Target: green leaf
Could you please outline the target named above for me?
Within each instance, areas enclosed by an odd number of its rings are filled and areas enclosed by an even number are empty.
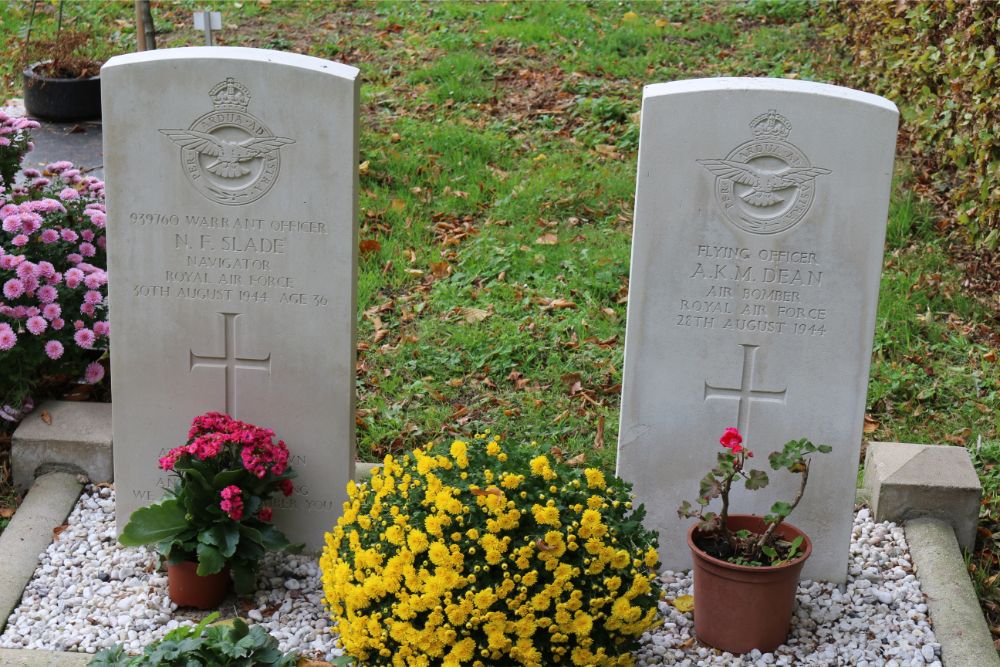
[[[791,512],[792,508],[790,504],[784,501],[776,501],[772,506],[770,510],[771,513],[780,517],[783,518],[787,517]]]
[[[123,546],[137,546],[174,539],[189,528],[184,509],[176,499],[170,498],[134,511],[119,540]]]
[[[272,551],[285,551],[293,553],[300,551],[304,545],[290,543],[283,533],[271,524],[266,524],[259,529],[262,539],[262,546],[266,549]]]
[[[232,521],[221,524],[216,524],[207,530],[201,532],[198,537],[199,542],[218,547],[224,558],[230,558],[234,555],[240,536],[238,525]]]
[[[763,488],[767,486],[769,482],[767,474],[760,470],[754,470],[750,471],[745,483],[745,487],[749,490],[755,490]]]
[[[761,551],[773,561],[777,559],[778,557],[777,551],[771,546],[761,546]]]
[[[253,592],[256,585],[256,580],[254,568],[251,564],[243,561],[231,562],[231,575],[236,592],[241,595]]]
[[[199,543],[197,548],[198,566],[196,573],[200,576],[205,576],[218,573],[222,570],[226,563],[226,559],[217,547],[203,543]]]

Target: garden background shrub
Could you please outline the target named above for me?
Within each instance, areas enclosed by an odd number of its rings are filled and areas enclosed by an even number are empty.
[[[977,245],[996,249],[1000,243],[1000,68],[997,51],[1000,46],[1000,4],[994,0],[871,2],[867,0],[847,0],[830,10],[838,24],[832,28],[833,35],[846,45],[854,64],[845,83],[889,97],[900,105],[903,130],[922,172],[943,201],[950,203],[949,217],[963,229],[966,238]]]

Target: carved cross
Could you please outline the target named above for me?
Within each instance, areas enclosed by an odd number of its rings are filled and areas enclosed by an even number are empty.
[[[197,355],[190,349],[190,371],[199,366],[225,369],[225,412],[229,415],[235,417],[237,408],[236,397],[236,369],[262,370],[270,374],[270,354],[263,358],[252,358],[239,356],[236,351],[237,347],[235,321],[240,315],[239,313],[223,313],[218,313],[224,317],[224,351],[222,356]]]
[[[741,381],[739,387],[716,387],[705,381],[704,400],[715,399],[729,399],[738,401],[738,412],[737,427],[746,441],[750,442],[749,435],[750,408],[753,401],[766,402],[785,405],[787,389],[775,390],[762,390],[753,388],[757,350],[759,345],[740,344],[743,349],[743,361]]]

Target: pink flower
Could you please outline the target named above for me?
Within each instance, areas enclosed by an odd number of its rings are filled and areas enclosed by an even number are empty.
[[[74,340],[79,347],[86,349],[92,349],[95,340],[95,336],[92,330],[85,328],[79,328],[74,335]]]
[[[56,320],[61,314],[61,306],[56,303],[47,303],[42,310],[42,316],[51,321]],[[38,291],[41,293],[42,289]]]
[[[94,245],[88,242],[80,243],[79,250],[81,255],[85,257],[93,257],[96,253],[96,249]]]
[[[57,298],[58,294],[56,289],[50,285],[46,285],[38,289],[37,294],[39,301],[44,304],[51,304]]]
[[[720,440],[720,444],[724,447],[732,450],[733,454],[738,454],[745,449],[741,446],[743,439],[737,428],[730,427],[725,430]]]
[[[52,329],[57,331],[62,329],[65,325],[65,321],[58,317],[57,317],[52,320]]]
[[[42,261],[38,263],[36,271],[36,277],[40,277],[51,278],[57,275],[55,268],[49,261]]]
[[[268,522],[272,521],[273,515],[273,511],[271,507],[262,507],[258,513],[258,518],[263,521]]]
[[[292,495],[294,488],[292,481],[289,479],[284,479],[279,482],[279,486],[284,496],[288,497]]]
[[[92,242],[95,236],[93,231],[88,229],[81,232],[81,238],[88,242]]]
[[[72,162],[68,161],[57,161],[46,165],[45,170],[51,173],[56,174],[66,170],[66,169],[70,169],[74,166]]]
[[[9,350],[14,347],[17,341],[17,337],[8,323],[0,323],[0,350]]]
[[[242,518],[243,510],[243,500],[241,496],[242,491],[238,486],[230,485],[221,491],[220,494],[223,499],[219,507],[233,520],[237,521]]]
[[[89,303],[85,303],[81,305],[80,310],[83,313],[91,317],[95,316],[95,306]]]
[[[61,237],[66,241],[71,243],[75,242],[79,239],[79,235],[75,231],[71,229],[61,229]]]
[[[79,264],[83,261],[83,256],[78,253],[71,253],[66,255],[66,260],[73,264]]]
[[[105,375],[105,371],[103,365],[98,362],[91,362],[85,369],[84,379],[87,384],[95,384],[101,381]]]
[[[9,215],[3,219],[2,226],[3,231],[10,233],[14,233],[20,231],[21,227],[21,221],[19,215]]]
[[[14,299],[20,297],[24,292],[24,285],[20,279],[12,278],[5,282],[3,288],[3,294],[9,299]]]
[[[24,279],[35,276],[36,266],[35,264],[29,261],[23,261],[16,269],[17,276],[23,280]]]
[[[52,229],[45,229],[40,236],[41,241],[46,244],[50,244],[56,242],[59,238],[59,234],[56,230]]]
[[[92,327],[96,335],[101,336],[107,336],[109,332],[110,328],[108,321],[96,321]]]
[[[36,315],[28,319],[26,323],[26,327],[31,334],[36,335],[40,335],[47,329],[48,323],[44,318]]]
[[[90,290],[85,293],[84,297],[84,301],[88,304],[94,305],[102,303],[103,298],[100,292],[95,290]]]
[[[97,289],[107,283],[106,275],[103,271],[99,271],[87,275],[83,282],[88,289]]]
[[[77,288],[84,279],[84,274],[79,268],[71,268],[65,272],[65,281],[67,286],[73,289]]]
[[[45,345],[45,352],[50,359],[57,360],[64,354],[64,348],[62,343],[56,340],[50,340]]]
[[[29,237],[23,234],[19,234],[11,240],[11,244],[17,247],[22,247],[26,245],[29,241]]]

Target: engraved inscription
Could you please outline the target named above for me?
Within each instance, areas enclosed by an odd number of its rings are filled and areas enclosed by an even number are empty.
[[[832,173],[827,169],[812,166],[800,149],[785,140],[791,130],[790,121],[772,109],[754,118],[750,124],[755,138],[736,147],[723,159],[700,159],[696,161],[716,176],[715,190],[716,198],[726,218],[742,230],[757,234],[773,234],[786,230],[801,222],[813,202],[816,176]]]
[[[688,293],[677,301],[674,326],[774,335],[824,336],[831,314],[822,302],[825,272],[822,268],[817,251],[806,250],[740,247],[701,244],[696,247],[693,261],[686,274],[689,284]]]
[[[130,224],[165,235],[159,247],[175,251],[166,261],[166,265],[147,278],[152,282],[132,285],[134,298],[164,298],[238,304],[278,304],[282,306],[322,308],[329,305],[329,296],[323,293],[329,286],[309,285],[309,274],[289,275],[300,268],[290,260],[297,237],[329,234],[330,224],[326,221],[273,219],[248,215],[233,217],[167,212],[130,212]]]
[[[225,413],[238,418],[236,395],[236,369],[262,370],[270,374],[270,354],[262,358],[242,357],[236,354],[237,345],[235,324],[241,314],[235,313],[221,312],[224,319],[224,351],[222,356],[198,355],[189,349],[189,371],[201,366],[225,369]]]
[[[743,351],[743,361],[740,387],[719,387],[711,385],[706,381],[704,385],[704,400],[717,399],[737,400],[737,427],[749,441],[749,428],[751,404],[755,401],[773,403],[785,405],[787,390],[765,390],[752,388],[756,367],[756,356],[759,345],[741,344]]]
[[[228,205],[241,205],[250,203],[263,197],[276,182],[280,166],[279,148],[296,142],[291,138],[276,136],[258,119],[247,112],[251,98],[250,89],[230,77],[212,88],[209,93],[214,109],[195,120],[188,129],[163,129],[159,131],[180,147],[182,166],[190,182],[200,193],[212,201]]]

